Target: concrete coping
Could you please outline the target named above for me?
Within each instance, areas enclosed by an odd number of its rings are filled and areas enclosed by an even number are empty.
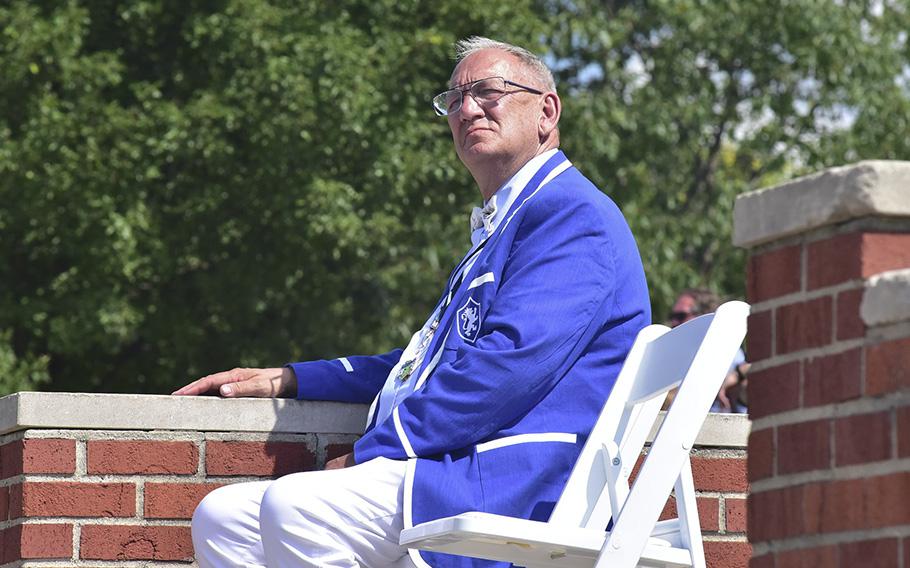
[[[865,324],[869,327],[906,321],[910,321],[910,268],[884,272],[873,276],[866,282],[860,309],[861,316]]]
[[[746,193],[737,198],[734,207],[734,245],[742,247],[751,247],[816,228],[866,216],[910,217],[910,161],[869,160],[850,165],[828,169],[775,186]]]
[[[161,395],[21,392],[0,398],[0,435],[26,429],[82,429],[280,432],[361,434],[366,424],[367,406],[358,404],[280,399],[225,399],[209,396],[192,397]]]
[[[367,406],[358,404],[280,399],[223,399],[215,397],[188,397],[163,395],[20,392],[0,398],[0,435],[28,429],[123,430],[227,431],[273,433],[318,433],[361,434],[366,424]],[[699,446],[746,448],[750,425],[747,415],[713,414],[707,418],[696,442]]]

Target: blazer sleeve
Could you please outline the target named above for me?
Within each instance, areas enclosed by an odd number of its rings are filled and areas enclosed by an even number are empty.
[[[615,249],[604,211],[587,201],[573,206],[560,202],[547,207],[531,208],[522,219],[500,278],[499,288],[483,320],[477,341],[459,347],[454,359],[440,364],[425,385],[402,402],[389,418],[366,433],[355,445],[355,458],[358,463],[380,456],[395,459],[433,456],[472,446],[526,414],[554,387],[608,318],[614,298]],[[638,251],[622,251],[634,255]]]
[[[286,366],[292,368],[297,380],[297,398],[308,400],[323,400],[362,403],[370,403],[382,388],[389,373],[401,356],[402,349],[396,349],[385,354],[372,356],[351,356],[330,360],[290,363]]]

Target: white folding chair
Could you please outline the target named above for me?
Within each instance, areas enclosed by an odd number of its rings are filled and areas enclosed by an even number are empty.
[[[675,567],[704,568],[705,563],[689,453],[746,332],[747,304],[736,301],[723,304],[714,314],[704,315],[670,330],[664,325],[651,325],[640,332],[548,522],[538,522],[479,512],[470,512],[417,525],[401,532],[400,543],[407,547],[508,562],[524,567],[595,567],[600,568]],[[678,385],[678,391],[657,432],[631,488],[628,479],[657,420],[667,392]],[[672,490],[675,494],[678,518],[657,521]]]

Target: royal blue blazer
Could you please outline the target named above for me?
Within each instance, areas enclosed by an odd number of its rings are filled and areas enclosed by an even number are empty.
[[[473,264],[441,320],[423,365],[441,350],[436,365],[420,387],[379,424],[373,420],[353,448],[357,463],[380,457],[409,461],[404,493],[404,527],[468,511],[483,511],[538,520],[547,520],[639,330],[652,322],[645,277],[636,243],[618,207],[572,166],[538,189],[531,184],[522,191]],[[298,378],[298,398],[369,403],[375,399],[402,350],[384,354],[290,364]],[[498,563],[422,551],[410,551],[417,566],[494,566]],[[551,160],[565,160],[560,151]]]

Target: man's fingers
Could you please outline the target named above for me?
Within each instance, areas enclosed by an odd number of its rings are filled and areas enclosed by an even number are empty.
[[[230,398],[239,397],[272,397],[293,396],[294,392],[288,392],[291,384],[296,388],[296,382],[292,380],[287,380],[285,376],[292,377],[289,370],[281,368],[269,368],[267,369],[255,369],[253,373],[243,375],[243,380],[222,385],[219,392],[222,396]]]
[[[257,369],[235,368],[230,370],[217,373],[203,377],[173,392],[174,395],[197,395],[212,392],[219,392],[223,385],[244,380],[256,374]]]
[[[224,397],[230,398],[239,397],[262,397],[269,396],[262,391],[267,390],[263,387],[261,377],[244,380],[221,385],[219,390],[219,394]]]
[[[188,395],[188,396],[204,394],[215,388],[213,387],[209,377],[204,377],[180,388],[172,393],[174,395]]]
[[[173,392],[174,395],[195,395],[209,393],[216,393],[227,398],[252,397],[294,397],[296,393],[296,379],[290,369],[284,368],[268,368],[264,369],[248,368],[235,368],[201,378]]]

